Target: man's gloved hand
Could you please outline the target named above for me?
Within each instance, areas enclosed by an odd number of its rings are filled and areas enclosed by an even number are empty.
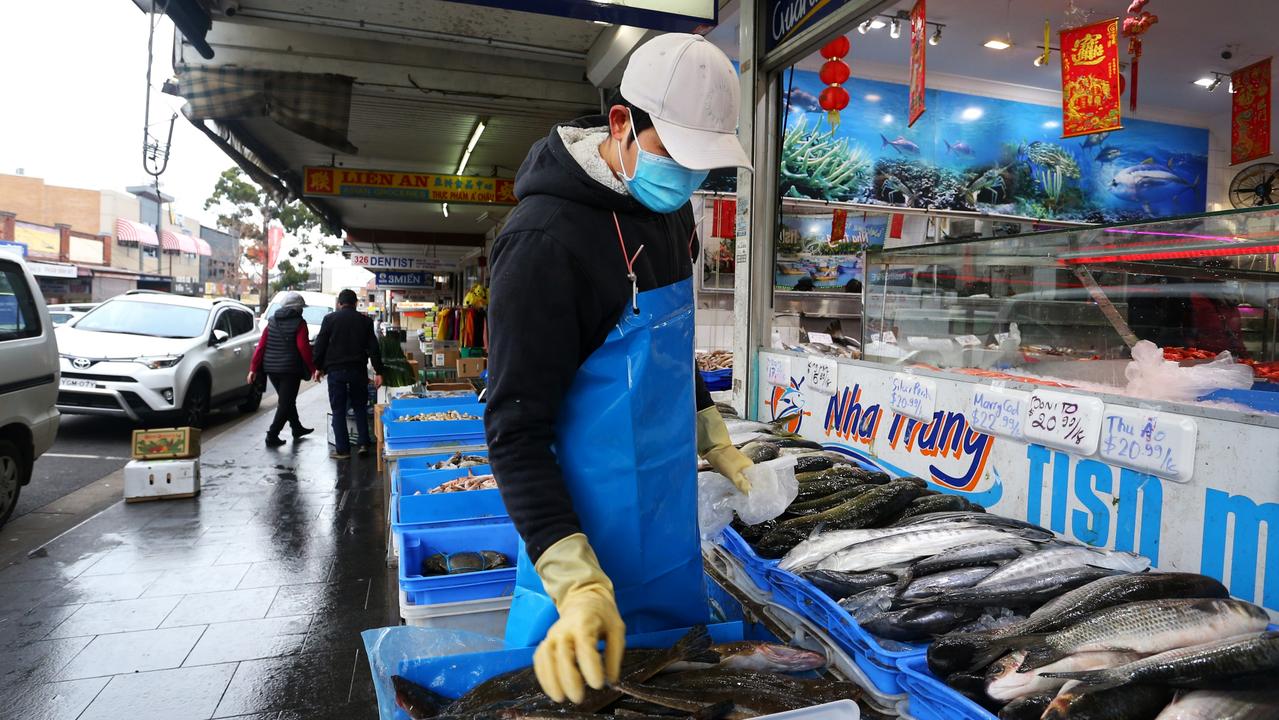
[[[746,477],[745,470],[754,464],[732,445],[727,428],[717,408],[712,406],[697,413],[697,451],[717,472],[725,476],[743,493],[749,493],[751,486],[750,480]]]
[[[616,683],[620,674],[625,642],[625,627],[616,605],[612,583],[603,572],[584,534],[578,533],[561,539],[545,551],[534,566],[559,613],[559,618],[536,649],[533,660],[535,674],[544,692],[553,700],[560,703],[566,698],[577,704],[585,698],[585,684],[596,689],[604,689],[606,681]],[[603,663],[597,646],[600,639],[606,641]]]

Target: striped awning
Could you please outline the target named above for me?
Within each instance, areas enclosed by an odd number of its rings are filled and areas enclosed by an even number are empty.
[[[117,218],[115,227],[118,241],[135,243],[153,246],[159,245],[155,231],[149,226],[122,218]]]
[[[202,238],[194,237],[198,250],[198,255],[208,256],[212,256],[212,249],[208,242]]]
[[[188,234],[166,230],[162,230],[160,234],[160,241],[162,248],[167,251],[195,254],[199,254],[199,247],[196,239]]]

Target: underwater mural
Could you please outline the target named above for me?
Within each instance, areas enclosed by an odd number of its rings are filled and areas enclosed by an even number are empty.
[[[855,78],[845,84],[853,98],[833,132],[815,98],[823,86],[815,72],[795,71],[786,98],[788,105],[781,153],[780,190],[786,196],[914,207],[988,212],[1036,218],[1112,223],[1205,212],[1206,204],[1208,130],[1125,117],[1123,130],[1062,140],[1060,108],[937,90],[927,90],[928,112],[911,128],[907,128],[908,86]]]
[[[844,238],[832,243],[833,214],[803,215],[783,213],[781,233],[775,247],[774,277],[776,289],[788,289],[846,292],[860,292],[864,266],[863,253],[867,247],[883,246],[888,228],[888,217],[884,215],[849,214],[846,220]],[[850,286],[850,281],[855,279],[859,282]]]

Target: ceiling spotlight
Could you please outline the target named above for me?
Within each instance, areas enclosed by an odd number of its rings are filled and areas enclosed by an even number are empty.
[[[891,38],[896,39],[900,38],[901,30],[900,21],[896,19],[892,19],[890,26],[890,29],[889,33]]]
[[[857,26],[857,31],[861,34],[866,34],[867,30],[868,22],[864,21]]]
[[[1214,79],[1210,77],[1204,77],[1194,81],[1193,85],[1194,84],[1206,88],[1207,88],[1213,84]]]
[[[936,46],[940,43],[941,37],[941,27],[938,25],[933,35],[928,39],[928,44],[932,46]]]
[[[1033,63],[1034,67],[1042,67],[1046,64],[1044,55],[1039,55],[1034,58]]]
[[[1005,50],[1011,47],[1012,45],[1011,41],[999,38],[994,38],[984,42],[984,47],[994,50]]]
[[[1216,77],[1206,88],[1208,92],[1213,92],[1221,85],[1222,81],[1222,77]]]
[[[441,206],[444,219],[449,217],[448,203],[445,203]]]
[[[884,28],[887,24],[881,19],[877,17],[869,21],[869,28],[876,30]]]

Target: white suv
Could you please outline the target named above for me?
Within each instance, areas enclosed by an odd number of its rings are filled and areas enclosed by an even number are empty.
[[[36,280],[20,258],[0,254],[0,527],[8,519],[16,506],[20,489],[30,481],[33,462],[53,444],[59,425],[59,414],[53,405],[58,383],[57,347],[53,328]]]
[[[243,412],[254,412],[260,403],[263,383],[247,384],[246,378],[258,336],[250,308],[233,300],[195,298],[150,291],[132,291],[104,302],[73,324],[56,328],[62,371],[56,407],[63,413],[125,416],[140,423],[166,422],[202,428],[212,407],[236,401]]]

